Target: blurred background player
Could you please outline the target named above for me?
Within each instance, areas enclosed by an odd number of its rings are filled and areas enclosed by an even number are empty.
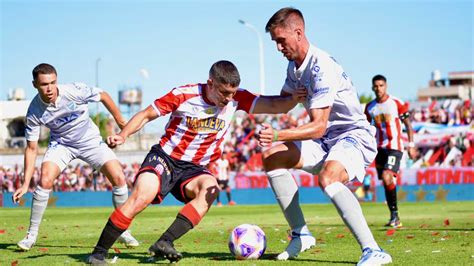
[[[237,204],[235,202],[231,200],[231,189],[229,185],[229,177],[230,165],[229,161],[225,158],[225,153],[223,153],[219,159],[215,161],[215,166],[217,171],[217,175],[216,175],[219,187],[220,187],[220,191],[219,191],[217,195],[217,206],[222,206],[222,204],[220,200],[220,197],[221,191],[225,191],[229,205],[233,205]]]
[[[283,8],[274,14],[266,25],[266,31],[269,32],[278,49],[289,61],[286,80],[281,91],[281,95],[287,95],[300,88],[307,89],[307,98],[303,103],[310,117],[309,122],[295,128],[279,130],[274,130],[270,125],[265,124],[259,135],[259,142],[264,147],[272,147],[263,153],[264,166],[276,197],[292,230],[292,239],[284,252],[278,255],[279,261],[294,258],[302,251],[316,244],[308,229],[298,201],[298,187],[288,169],[293,168],[301,169],[319,175],[320,188],[328,195],[341,217],[360,245],[362,254],[358,264],[363,265],[383,264],[392,262],[391,256],[379,247],[368,226],[359,203],[353,194],[344,184],[356,178],[361,182],[364,177],[366,168],[376,156],[375,130],[366,120],[355,88],[350,78],[332,56],[313,45],[307,40],[303,15],[299,10],[292,8]],[[271,146],[275,141],[283,141],[283,143]]]
[[[240,83],[240,75],[235,65],[228,61],[218,61],[211,66],[206,84],[193,84],[175,88],[164,96],[156,100],[149,106],[135,115],[131,119],[118,135],[108,136],[107,143],[112,147],[123,144],[127,137],[141,129],[145,124],[159,117],[172,114],[160,142],[152,147],[139,170],[131,196],[122,207],[115,210],[110,217],[91,255],[87,258],[87,262],[93,264],[102,264],[106,262],[108,251],[119,235],[129,227],[133,219],[151,203],[160,203],[170,193],[178,200],[185,204],[171,225],[149,249],[149,253],[157,257],[166,258],[172,262],[178,261],[184,256],[174,248],[174,242],[197,225],[208,211],[217,196],[218,186],[216,178],[204,167],[220,157],[224,147],[224,141],[235,112],[241,110],[250,113],[264,113],[287,112],[306,96],[306,92],[299,90],[290,96],[257,96],[238,87]]]
[[[103,141],[98,128],[89,117],[88,102],[102,102],[107,109],[112,115],[121,129],[126,124],[119,110],[108,93],[98,88],[89,87],[83,83],[57,84],[57,72],[53,66],[44,63],[36,66],[33,70],[33,86],[39,91],[31,102],[27,112],[25,133],[27,141],[24,158],[24,181],[22,186],[16,190],[13,196],[13,200],[16,204],[27,191],[33,174],[38,148],[38,141],[42,125],[50,129],[50,138],[48,147],[41,165],[41,175],[39,183],[33,194],[29,229],[26,237],[16,244],[21,250],[29,250],[35,244],[43,214],[47,206],[49,197],[54,181],[73,159],[79,158],[103,173],[113,185],[112,200],[115,208],[121,206],[128,197],[128,190],[121,166],[114,153]],[[134,247],[139,245],[136,239],[132,237],[129,231],[124,231],[119,240],[128,247]]]
[[[408,137],[408,154],[411,159],[415,159],[416,154],[416,150],[414,142],[414,135],[410,120],[409,106],[399,99],[387,93],[387,81],[385,77],[381,75],[375,75],[372,80],[372,89],[376,98],[367,104],[365,108],[365,113],[369,122],[377,128],[376,135],[378,153],[375,159],[378,176],[383,182],[387,204],[390,212],[390,218],[386,226],[397,227],[401,227],[402,225],[398,212],[396,182],[396,176],[399,172],[400,162],[402,158],[404,149],[402,137],[402,132],[401,121],[405,126]]]

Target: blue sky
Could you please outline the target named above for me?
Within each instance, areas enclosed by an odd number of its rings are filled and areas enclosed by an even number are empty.
[[[226,59],[234,62],[240,70],[242,80],[241,87],[259,93],[259,60],[257,34],[237,21],[242,19],[254,25],[263,37],[266,94],[279,94],[285,75],[287,60],[280,54],[264,29],[267,20],[281,7],[292,6],[301,10],[305,17],[307,34],[311,42],[333,55],[352,78],[360,93],[371,93],[371,76],[381,73],[388,77],[390,93],[406,100],[415,100],[417,89],[428,84],[432,70],[439,69],[445,78],[450,71],[473,71],[473,1],[182,1],[22,1],[0,0],[1,18],[1,39],[0,100],[5,100],[9,89],[20,87],[25,89],[29,100],[37,93],[31,85],[31,69],[40,62],[52,63],[57,69],[60,83],[81,81],[91,85],[95,84],[95,62],[99,57],[99,85],[117,99],[119,89],[138,85],[144,87],[144,107],[175,86],[191,83],[205,82],[210,65],[217,60]],[[145,79],[140,73],[140,68],[149,71],[149,78]]]

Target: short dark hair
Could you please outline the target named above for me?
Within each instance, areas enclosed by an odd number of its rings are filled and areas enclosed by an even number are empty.
[[[41,63],[34,68],[32,72],[33,78],[35,80],[36,80],[39,74],[55,74],[57,75],[56,69],[51,65],[46,63]]]
[[[383,80],[386,84],[387,80],[386,77],[382,75],[378,74],[379,75],[375,75],[372,79],[372,83],[373,83],[378,80]]]
[[[239,86],[240,82],[240,75],[237,68],[232,62],[224,60],[222,60],[213,64],[209,72],[209,77],[214,81],[221,84],[229,85],[233,87],[235,87]]]
[[[304,26],[304,18],[302,13],[300,10],[290,7],[285,7],[287,8],[283,8],[278,11],[271,17],[267,23],[265,28],[266,32],[269,32],[275,28],[281,26],[285,27],[289,26],[288,19],[290,16],[295,15],[301,19]]]

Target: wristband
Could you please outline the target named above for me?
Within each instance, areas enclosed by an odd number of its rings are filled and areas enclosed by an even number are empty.
[[[409,142],[408,147],[411,148],[415,148],[415,143],[413,142]]]
[[[275,130],[273,132],[273,140],[274,142],[278,140],[278,132],[279,131]]]

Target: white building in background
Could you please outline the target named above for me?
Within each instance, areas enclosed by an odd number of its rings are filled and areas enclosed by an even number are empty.
[[[25,116],[31,100],[25,100],[25,94],[24,89],[18,88],[9,91],[7,101],[0,101],[0,149],[11,148],[23,148],[26,146],[25,135]]]
[[[441,78],[441,73],[438,69],[432,72],[432,78],[429,82],[428,87],[424,88],[420,88],[417,93],[417,97],[418,101],[442,100],[449,99],[474,100],[474,71],[449,72],[447,78]]]

